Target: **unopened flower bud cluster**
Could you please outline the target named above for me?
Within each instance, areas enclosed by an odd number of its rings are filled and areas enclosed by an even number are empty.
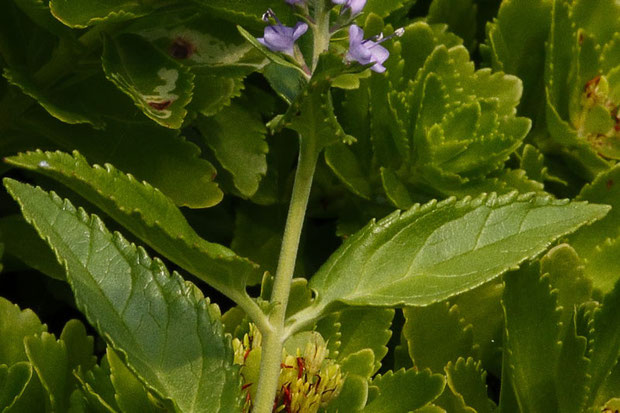
[[[283,350],[280,377],[273,412],[298,413],[316,413],[320,408],[324,408],[340,394],[344,380],[343,375],[338,364],[333,360],[328,358],[329,352],[325,344],[321,342],[308,342],[304,350],[297,349],[296,354],[292,355]],[[233,339],[234,363],[243,366],[251,353],[255,351],[261,352],[262,335],[254,325],[250,324],[250,332],[245,334],[242,340]],[[246,398],[245,412],[251,412],[251,404],[250,389],[253,383],[244,383],[243,389],[247,391]]]

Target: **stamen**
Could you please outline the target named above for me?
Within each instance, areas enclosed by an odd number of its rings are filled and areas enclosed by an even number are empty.
[[[376,36],[378,38],[377,43],[378,44],[382,43],[386,41],[395,37],[402,37],[405,32],[404,26],[400,28],[396,29],[392,34],[384,38],[382,33]]]
[[[266,22],[269,22],[270,18],[273,18],[276,22],[277,24],[281,26],[282,24],[280,20],[277,17],[274,11],[270,8],[262,15],[262,20]]]

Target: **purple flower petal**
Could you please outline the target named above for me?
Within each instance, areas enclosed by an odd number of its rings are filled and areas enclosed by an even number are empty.
[[[343,10],[347,8],[351,10],[351,15],[354,16],[360,13],[363,9],[366,3],[366,0],[332,0],[333,3],[343,5]]]
[[[256,39],[262,44],[271,50],[277,52],[283,52],[292,56],[294,53],[294,44],[297,39],[307,31],[308,25],[302,22],[298,22],[295,27],[289,27],[279,24],[268,26],[264,29],[264,37]]]
[[[389,56],[389,51],[378,43],[371,40],[363,40],[363,31],[359,26],[351,25],[349,29],[349,50],[346,56],[346,60],[351,61],[356,61],[362,65],[366,65],[371,63],[375,63],[371,68],[371,70],[381,73],[387,69],[382,64],[386,61]]]
[[[304,4],[306,0],[284,0],[289,4],[302,5]]]

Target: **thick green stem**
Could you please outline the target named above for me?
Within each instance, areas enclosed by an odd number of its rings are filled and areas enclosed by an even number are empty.
[[[284,326],[285,316],[301,233],[318,155],[314,146],[307,145],[301,139],[299,157],[291,201],[290,205],[271,297],[271,302],[273,309],[270,315],[270,322],[273,328],[270,332],[264,335],[258,388],[253,413],[272,413],[280,372],[281,356],[283,343],[286,338]]]
[[[316,68],[320,55],[328,50],[330,38],[331,36],[329,28],[330,14],[329,10],[326,6],[324,0],[320,0],[316,2],[315,11],[315,25],[313,28],[313,35],[314,39],[313,46],[312,73]]]

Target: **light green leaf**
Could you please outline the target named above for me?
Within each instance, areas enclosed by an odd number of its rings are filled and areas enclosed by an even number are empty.
[[[153,402],[153,397],[149,398],[148,392],[144,385],[136,377],[123,363],[117,354],[108,346],[106,354],[110,364],[110,378],[116,392],[115,398],[120,408],[124,412],[166,412],[164,406],[156,406]]]
[[[620,238],[620,163],[609,170],[598,175],[592,183],[583,187],[576,199],[592,202],[609,204],[613,207],[609,214],[599,222],[571,236],[569,241],[579,255],[586,263],[585,269],[586,273],[594,281],[594,287],[606,292],[611,291],[615,283],[620,277],[617,268],[613,265],[618,255],[614,253],[618,250],[618,238]]]
[[[85,403],[91,410],[97,413],[116,413],[120,411],[117,403],[115,399],[115,390],[113,387],[110,376],[110,365],[106,354],[101,358],[101,365],[94,365],[94,368],[86,372],[80,369],[73,373],[74,377],[78,380]]]
[[[317,292],[316,304],[308,311],[321,311],[336,301],[351,305],[393,306],[398,305],[427,305],[464,292],[484,283],[542,252],[556,239],[604,216],[609,208],[605,206],[556,200],[531,194],[520,196],[513,193],[504,196],[484,195],[474,199],[468,198],[458,201],[452,198],[438,203],[433,201],[423,206],[417,205],[404,213],[396,212],[378,222],[372,222],[345,242],[318,271],[311,280],[310,287]]]
[[[130,34],[123,34],[113,39],[105,37],[102,59],[103,68],[107,78],[132,99],[145,115],[165,127],[177,129],[181,127],[187,113],[185,106],[191,101],[194,76],[189,69],[176,61],[163,54],[150,43],[139,36]]]
[[[133,0],[111,0],[103,2],[95,0],[50,0],[50,7],[52,14],[59,20],[68,26],[74,28],[83,28],[104,22],[116,22],[133,19],[144,15],[148,13],[152,10],[151,3]]]
[[[11,215],[0,218],[0,229],[4,242],[5,254],[15,257],[30,267],[35,269],[53,278],[61,280],[65,280],[65,270],[58,262],[55,256],[46,243],[41,239],[33,228],[25,222],[20,215]]]
[[[541,274],[548,274],[551,285],[553,289],[557,290],[557,304],[562,307],[562,314],[561,318],[562,330],[560,337],[564,336],[564,332],[569,326],[575,308],[590,299],[592,291],[592,280],[587,277],[584,273],[584,266],[573,248],[567,244],[562,244],[553,248],[540,260]]]
[[[589,379],[587,383],[589,392],[585,407],[591,406],[595,401],[604,381],[618,362],[620,355],[620,282],[617,282],[613,290],[604,297],[602,306],[595,310],[593,320],[593,334],[589,337],[591,344],[587,355],[590,360],[588,371]]]
[[[21,310],[17,305],[13,304],[4,298],[0,296],[0,320],[3,320],[0,324],[0,355],[0,365],[5,364],[9,367],[18,362],[27,360],[23,341],[27,337],[42,333],[47,331],[46,325],[41,324],[40,320],[33,311],[29,309]]]
[[[162,193],[145,182],[141,183],[134,178],[119,171],[110,165],[91,167],[83,156],[76,152],[72,156],[61,152],[43,152],[39,151],[19,155],[8,159],[11,164],[37,171],[53,178],[66,185],[97,206],[158,252],[225,293],[234,294],[244,291],[246,278],[257,279],[262,274],[256,265],[247,260],[236,255],[229,249],[218,244],[207,242],[199,236],[188,223],[179,209]]]
[[[374,367],[372,373],[376,372],[381,367],[381,361],[388,351],[387,344],[392,334],[390,328],[394,314],[394,309],[360,308],[353,308],[341,311],[338,320],[340,324],[340,345],[338,349],[338,360],[343,359],[350,355],[365,349],[371,349],[374,354]]]
[[[378,389],[379,394],[367,404],[363,411],[365,413],[400,413],[414,410],[428,404],[437,398],[443,390],[445,385],[445,380],[443,376],[438,374],[432,374],[429,370],[417,371],[413,369],[408,370],[400,370],[395,373],[390,371],[383,375],[378,375],[370,384]]]
[[[429,368],[432,372],[441,373],[448,362],[454,362],[460,357],[467,357],[474,354],[472,326],[466,324],[462,318],[456,305],[452,306],[447,302],[442,302],[424,307],[410,307],[403,309],[406,322],[403,327],[403,334],[408,343],[409,353],[417,369]]]
[[[370,348],[366,348],[355,353],[350,354],[342,358],[339,362],[342,372],[347,375],[351,374],[370,379],[376,370],[376,366],[374,352]]]
[[[576,315],[574,311],[567,325],[564,329],[565,333],[562,337],[561,350],[559,355],[555,379],[559,411],[567,413],[577,413],[581,412],[581,407],[585,402],[587,386],[586,385],[588,379],[587,374],[590,361],[586,356],[587,338],[577,334]]]
[[[475,409],[475,412],[482,413],[492,413],[495,409],[495,404],[487,397],[486,373],[481,369],[480,362],[475,362],[474,358],[459,358],[455,363],[449,362],[445,369],[447,380],[447,384],[452,392],[463,400],[465,405]]]
[[[506,318],[505,327],[506,338],[504,342],[504,366],[512,384],[518,405],[522,411],[539,412],[558,411],[557,396],[555,385],[555,369],[560,351],[559,339],[560,327],[560,313],[557,307],[556,297],[551,293],[551,287],[547,276],[540,277],[538,266],[533,264],[516,272],[508,274],[505,278],[505,287],[502,301]],[[500,410],[506,406],[500,398]]]
[[[119,234],[111,235],[96,216],[90,216],[53,194],[8,179],[4,182],[10,192],[19,202],[26,218],[50,244],[67,268],[67,278],[74,292],[78,306],[113,348],[120,352],[131,369],[158,395],[173,402],[177,408],[187,412],[200,411],[227,412],[240,407],[240,379],[237,369],[232,366],[232,345],[223,335],[218,308],[207,301],[193,284],[186,282],[175,272],[171,276],[160,261],[149,258],[145,251],[128,242]]]
[[[367,14],[374,13],[382,17],[387,17],[391,13],[402,8],[405,8],[414,4],[416,0],[368,0],[366,4],[364,9],[364,13]]]
[[[4,388],[0,390],[0,407],[3,407],[3,413],[46,412],[45,397],[41,385],[31,364],[25,361],[21,361],[14,364],[6,370]]]
[[[253,112],[238,104],[232,104],[231,106],[212,117],[203,117],[198,120],[197,124],[207,144],[213,151],[218,161],[232,176],[235,187],[244,197],[250,197],[255,194],[258,189],[260,181],[267,171],[266,155],[268,151],[268,147],[265,141],[266,129],[258,113]]]
[[[46,405],[50,406],[51,411],[64,411],[68,410],[70,391],[71,370],[69,368],[67,349],[63,341],[57,341],[54,335],[44,332],[39,335],[26,337],[24,340],[25,347],[28,358],[36,372],[47,395],[47,400]]]
[[[329,404],[326,410],[329,413],[354,412],[361,412],[366,403],[368,396],[368,381],[366,378],[353,374],[346,376],[341,392],[337,398]]]

